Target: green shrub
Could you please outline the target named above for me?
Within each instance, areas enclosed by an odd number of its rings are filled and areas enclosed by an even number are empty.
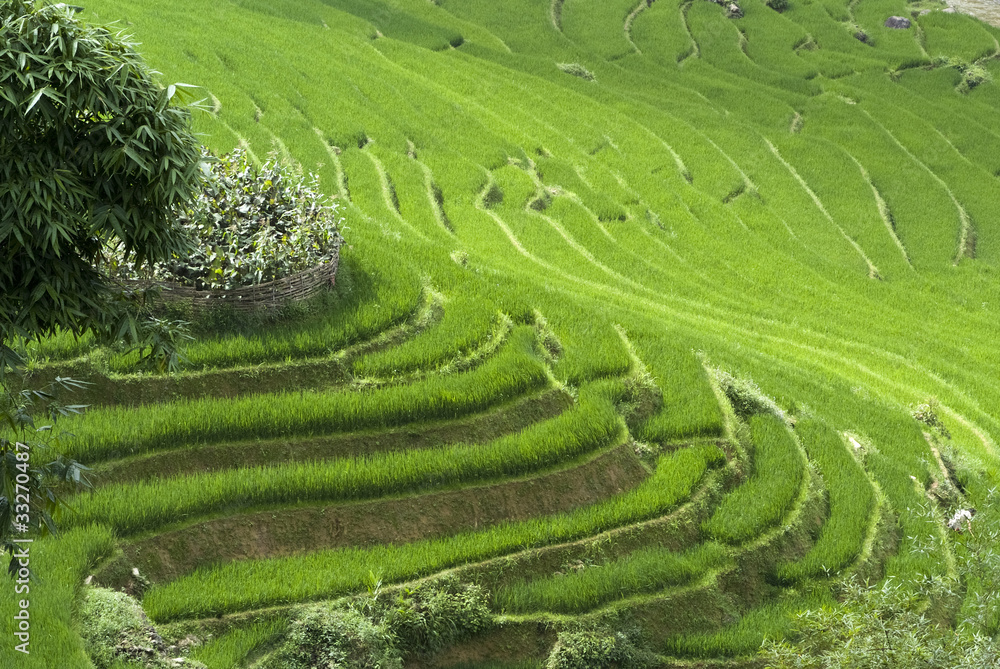
[[[930,621],[924,613],[928,599],[946,596],[955,583],[929,582],[920,583],[915,591],[888,580],[878,585],[865,585],[853,579],[845,583],[842,607],[829,606],[800,612],[793,623],[793,642],[766,642],[762,650],[763,659],[774,669],[818,669],[828,667],[884,667],[888,669],[908,669],[914,667],[995,667],[1000,661],[1000,648],[995,639],[966,627],[953,630]]]
[[[603,629],[584,630],[560,632],[545,665],[546,669],[631,669],[650,665],[648,653],[640,648],[633,637],[626,632]]]
[[[568,74],[590,81],[594,81],[595,77],[593,73],[587,69],[582,65],[578,63],[560,63],[556,65],[560,70]]]
[[[263,669],[311,669],[315,667],[341,667],[353,669],[396,669],[402,667],[402,655],[417,652],[432,652],[448,646],[463,637],[483,630],[492,624],[492,616],[487,606],[485,593],[476,585],[464,584],[454,577],[444,577],[401,592],[395,600],[380,597],[381,582],[371,572],[368,579],[369,594],[350,600],[341,600],[306,607],[290,625],[286,638],[276,652],[263,664]]]
[[[201,289],[227,289],[272,281],[336,258],[342,241],[338,228],[343,219],[336,219],[337,203],[328,203],[318,188],[318,179],[314,174],[307,178],[273,156],[262,166],[255,166],[241,148],[214,161],[206,154],[210,168],[205,185],[178,220],[190,245],[188,254],[153,266],[153,275],[156,279],[175,281]],[[128,278],[140,278],[132,264],[121,264],[118,271]]]
[[[770,8],[774,10],[779,12],[783,12],[788,6],[788,0],[765,0],[765,4]]]
[[[110,669],[123,663],[148,669],[165,669],[175,666],[164,655],[164,643],[148,620],[138,601],[124,593],[103,588],[92,588],[87,591],[82,607],[82,636],[86,642],[88,652],[97,669]],[[188,659],[184,666],[194,669],[206,667],[199,662]]]
[[[448,576],[419,586],[415,589],[403,591],[386,614],[387,624],[396,636],[399,646],[407,652],[432,652],[445,647],[460,639],[487,629],[492,623],[492,615],[486,603],[486,595],[480,586],[472,584],[463,584],[455,576]]]
[[[287,637],[277,652],[265,661],[262,669],[312,669],[318,667],[343,667],[347,669],[402,669],[402,660],[393,635],[385,624],[376,623],[355,607],[338,602],[313,605],[306,608],[290,625]]]
[[[976,64],[970,64],[962,71],[963,77],[961,82],[958,87],[959,92],[967,93],[978,86],[993,80],[990,72],[980,65]]]
[[[959,57],[953,57],[941,56],[934,59],[933,64],[939,67],[953,67],[962,74],[962,78],[956,89],[960,93],[968,93],[973,89],[982,84],[992,81],[992,76],[986,68],[976,63],[970,63]]]
[[[913,409],[911,413],[915,420],[938,432],[942,436],[950,439],[950,432],[941,420],[936,411],[937,407],[937,402],[933,398],[924,403],[920,404]]]

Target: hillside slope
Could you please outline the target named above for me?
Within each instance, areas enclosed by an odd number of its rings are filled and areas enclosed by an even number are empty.
[[[257,638],[209,667],[250,666],[292,605],[366,591],[369,574],[396,585],[450,570],[485,587],[504,626],[452,650],[407,659],[437,667],[487,659],[541,662],[559,631],[579,620],[628,619],[661,658],[744,658],[786,627],[784,613],[824,599],[805,586],[857,575],[916,583],[924,576],[956,576],[956,547],[943,522],[960,504],[979,507],[984,526],[1000,512],[989,490],[998,482],[1000,273],[1000,75],[1000,30],[963,15],[916,11],[903,0],[794,0],[780,13],[758,0],[742,0],[740,19],[704,0],[220,0],[93,0],[86,11],[100,21],[119,21],[164,79],[202,85],[210,111],[196,114],[196,127],[217,152],[243,145],[260,160],[273,150],[316,172],[347,218],[339,303],[327,317],[258,335],[223,335],[191,345],[190,366],[173,391],[137,407],[112,392],[70,427],[69,453],[97,467],[98,491],[78,501],[63,548],[41,544],[53,576],[38,651],[23,666],[87,666],[67,603],[99,562],[98,582],[127,586],[133,565],[150,579],[142,604],[157,623]],[[951,438],[912,418],[912,408],[931,399]],[[37,348],[57,365],[84,349],[55,340]],[[111,384],[155,384],[117,360]],[[883,27],[892,15],[912,17],[908,30]],[[950,621],[962,605],[950,601],[939,614]]]

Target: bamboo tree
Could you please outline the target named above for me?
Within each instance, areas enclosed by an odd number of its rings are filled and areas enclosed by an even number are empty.
[[[189,128],[189,110],[171,103],[185,95],[184,84],[161,87],[127,38],[77,20],[73,6],[16,0],[0,0],[0,545],[13,555],[15,533],[55,531],[54,517],[61,504],[59,484],[85,485],[80,464],[46,452],[59,444],[54,419],[83,409],[58,402],[57,390],[72,390],[81,384],[62,378],[45,390],[26,389],[22,385],[15,342],[65,330],[79,335],[87,331],[140,345],[152,338],[151,353],[170,364],[173,352],[155,346],[164,327],[155,323],[144,327],[139,298],[112,284],[103,268],[103,254],[111,247],[138,264],[167,258],[181,249],[181,237],[175,232],[175,209],[185,203],[201,181],[200,148]],[[51,419],[40,425],[40,415]]]

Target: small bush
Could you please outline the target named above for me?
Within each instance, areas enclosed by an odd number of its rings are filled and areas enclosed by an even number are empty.
[[[579,77],[588,81],[595,81],[595,75],[579,63],[560,63],[556,65],[560,70],[570,75]]]
[[[968,64],[962,72],[963,77],[958,87],[959,92],[963,93],[967,93],[978,86],[993,80],[988,70],[977,64]]]
[[[342,667],[346,669],[401,669],[403,654],[431,652],[444,648],[464,637],[486,629],[492,624],[492,615],[487,607],[485,594],[477,585],[463,584],[455,577],[445,577],[402,592],[394,599],[381,597],[381,582],[372,573],[368,582],[369,594],[350,600],[343,600],[306,607],[291,624],[287,636],[277,652],[266,661],[262,669],[312,669],[316,667]]]
[[[783,12],[788,6],[788,0],[765,0],[765,4],[770,8],[778,12]]]
[[[280,649],[263,664],[264,669],[312,669],[316,667],[341,667],[353,669],[402,669],[402,660],[393,635],[385,624],[376,623],[355,607],[338,602],[314,605],[306,608],[290,625],[288,634]]]
[[[996,667],[1000,661],[1000,647],[990,635],[978,633],[966,625],[956,630],[933,623],[924,613],[928,599],[947,596],[956,584],[929,580],[918,584],[917,591],[912,591],[888,580],[879,585],[864,585],[855,579],[844,583],[844,600],[842,606],[803,611],[796,616],[791,637],[794,641],[766,641],[760,654],[768,666],[777,669],[822,669],[828,667],[884,667],[888,669],[908,669],[915,667]]]
[[[396,636],[400,647],[407,652],[432,652],[445,647],[463,638],[487,629],[492,623],[492,615],[486,603],[486,595],[478,585],[462,584],[456,577],[446,577],[403,592],[387,613],[386,622]]]
[[[164,656],[164,643],[148,620],[138,601],[125,593],[103,588],[90,588],[86,594],[81,612],[82,634],[93,662],[97,669],[108,669],[127,663],[132,667],[141,667],[145,669],[165,669],[176,666]],[[194,660],[186,660],[182,666],[192,669],[205,669],[204,665]]]
[[[947,428],[936,413],[937,404],[936,400],[932,399],[927,402],[919,405],[912,410],[911,414],[915,420],[938,432],[943,437],[950,439],[951,435]]]
[[[177,282],[200,289],[227,289],[263,283],[288,276],[334,258],[343,240],[337,228],[343,219],[336,219],[337,203],[328,201],[320,192],[316,175],[304,176],[295,168],[272,157],[262,166],[254,165],[241,148],[215,160],[206,153],[206,162],[210,167],[204,187],[178,218],[190,248],[187,254],[153,266],[151,271],[153,279]],[[113,269],[124,278],[144,278],[131,263],[119,263]]]
[[[545,665],[546,669],[630,669],[650,666],[649,654],[638,646],[632,636],[622,631],[614,631],[603,629],[584,630],[560,632]]]
[[[966,94],[978,86],[985,83],[992,81],[992,77],[989,71],[979,64],[966,62],[963,58],[944,56],[939,56],[933,60],[933,65],[937,67],[953,67],[962,74],[962,78],[956,89],[960,93]]]

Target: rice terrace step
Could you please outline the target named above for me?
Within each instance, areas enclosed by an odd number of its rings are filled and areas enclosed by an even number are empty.
[[[246,291],[269,304],[266,311],[187,309],[184,345],[174,371],[154,372],[140,353],[64,330],[20,345],[32,384],[70,376],[92,384],[57,400],[90,407],[58,419],[58,452],[85,465],[93,488],[75,493],[66,482],[58,534],[31,543],[30,653],[16,651],[20,599],[11,580],[0,599],[2,669],[305,669],[316,667],[419,669],[1000,666],[1000,495],[1000,4],[986,0],[738,0],[320,0],[89,0],[74,16],[131,35],[160,81],[196,84],[191,126],[215,157],[239,149],[252,164],[281,163],[307,180],[342,219],[334,258],[307,273]],[[976,510],[958,531],[946,523],[963,508]]]

